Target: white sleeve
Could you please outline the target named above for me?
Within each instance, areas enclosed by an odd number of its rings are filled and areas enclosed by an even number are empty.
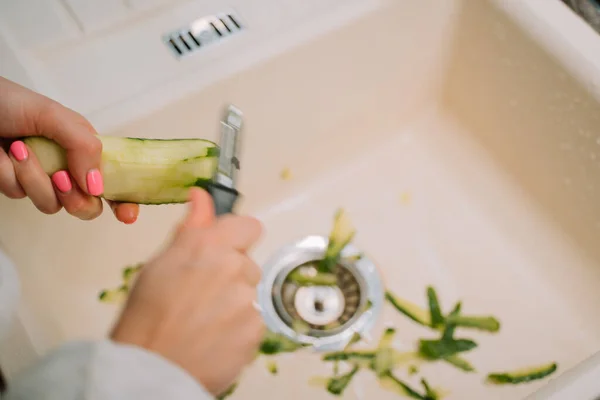
[[[0,247],[0,341],[2,341],[9,331],[9,329],[15,315],[21,292],[20,284],[16,270],[12,262]]]
[[[174,399],[181,400],[208,400],[213,399],[197,381],[183,369],[156,354],[134,346],[119,344],[107,340],[98,342],[75,342],[69,343],[52,352],[18,378],[10,382],[6,400],[129,400],[133,399],[156,400]]]

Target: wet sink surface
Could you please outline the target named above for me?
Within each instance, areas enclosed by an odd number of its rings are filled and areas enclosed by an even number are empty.
[[[134,122],[110,134],[151,137],[217,137],[217,119],[222,105],[231,102],[243,109],[247,121],[242,158],[241,190],[244,196],[240,211],[258,216],[264,224],[266,234],[253,255],[264,264],[278,248],[307,235],[327,235],[336,209],[344,206],[358,231],[354,243],[374,261],[387,287],[401,297],[425,307],[427,285],[437,288],[445,313],[460,299],[466,314],[494,314],[502,325],[497,335],[465,330],[461,335],[474,339],[480,347],[464,355],[478,371],[469,375],[442,363],[425,364],[414,377],[399,369],[398,375],[414,385],[422,377],[448,392],[447,399],[521,399],[545,384],[546,380],[511,388],[483,385],[486,373],[557,361],[559,375],[600,349],[600,319],[596,318],[600,295],[600,248],[596,245],[600,227],[600,138],[600,105],[593,90],[537,39],[546,25],[526,25],[537,20],[530,13],[512,14],[520,2],[422,2],[394,2],[350,25],[208,88],[145,119]],[[183,206],[143,207],[141,218],[134,226],[121,226],[108,213],[92,223],[76,221],[66,215],[40,216],[28,203],[0,200],[0,240],[18,266],[23,282],[24,302],[37,323],[28,329],[40,354],[66,339],[103,337],[118,310],[97,302],[98,290],[116,285],[122,267],[146,259],[160,248],[185,210]],[[233,399],[259,398],[330,399],[326,390],[307,384],[314,375],[331,375],[331,367],[309,352],[278,357],[279,375],[269,375],[262,359],[246,372]],[[375,344],[384,326],[397,327],[397,348],[411,350],[417,339],[433,335],[386,305],[371,336]],[[399,395],[382,390],[369,372],[361,371],[343,397],[348,399],[395,398]],[[281,179],[281,172],[287,169],[291,179]],[[561,4],[556,12],[570,12]]]

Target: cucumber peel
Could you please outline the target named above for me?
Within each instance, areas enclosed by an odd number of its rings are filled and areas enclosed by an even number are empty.
[[[458,353],[467,352],[477,347],[477,343],[469,339],[453,339],[451,340],[420,340],[419,345],[419,353],[429,360],[437,360],[446,358],[446,357],[454,355]]]
[[[289,274],[286,279],[300,286],[337,286],[337,277],[334,273],[320,272],[313,270],[311,272],[309,268],[302,267],[296,269]],[[309,273],[314,271],[314,274]]]
[[[98,296],[99,300],[104,303],[121,303],[125,301],[128,295],[129,291],[129,287],[126,285],[122,285],[115,289],[110,289],[101,291]]]
[[[262,341],[259,349],[259,353],[266,355],[273,355],[283,353],[288,353],[296,351],[306,346],[293,341],[282,335],[278,334],[268,331]]]
[[[452,354],[454,355],[447,356],[443,358],[444,361],[466,372],[475,372],[476,370],[474,366],[468,361],[462,358],[456,354]]]
[[[427,289],[427,297],[429,305],[429,311],[405,299],[399,297],[388,290],[385,294],[386,300],[398,311],[415,322],[423,326],[442,332],[446,329],[446,324],[452,324],[454,328],[459,327],[464,328],[468,328],[495,333],[500,330],[500,323],[494,316],[477,316],[461,315],[460,310],[456,313],[444,316],[442,312],[438,296],[434,288],[430,286]]]
[[[430,326],[433,328],[437,328],[444,324],[444,318],[440,309],[440,306],[436,291],[431,287],[427,287],[427,295],[429,304],[430,314]]]
[[[101,197],[107,200],[141,204],[166,204],[187,202],[189,189],[195,186],[207,188],[217,168],[219,149],[215,143],[201,139],[142,139],[97,135],[102,144],[101,170],[104,184],[104,192]],[[33,152],[45,173],[50,176],[60,170],[68,170],[66,151],[52,140],[42,137],[25,137],[24,141]]]
[[[487,377],[488,382],[501,385],[504,384],[516,384],[525,383],[537,380],[542,379],[554,373],[558,369],[558,365],[555,361],[547,364],[511,371],[500,372],[496,373],[490,373]]]
[[[267,368],[268,371],[273,375],[277,375],[278,371],[278,367],[276,362],[273,360],[268,360],[266,364]]]
[[[345,374],[335,377],[330,378],[327,384],[327,391],[333,395],[340,396],[349,385],[353,378],[359,370],[359,366],[354,366],[351,371]]]
[[[226,389],[226,391],[216,397],[217,400],[223,400],[232,395],[235,390],[237,389],[238,383],[233,383],[235,384],[230,385],[228,389]]]
[[[335,212],[334,219],[333,228],[330,234],[326,251],[324,256],[317,265],[317,271],[321,273],[335,273],[335,270],[340,258],[342,250],[352,241],[356,232],[349,217],[344,209],[340,208]]]
[[[374,357],[372,361],[371,368],[379,378],[393,369],[394,365],[394,350],[391,346],[396,331],[392,328],[387,328],[382,335]]]
[[[386,291],[385,296],[386,300],[398,311],[419,324],[427,327],[431,327],[431,320],[430,313],[426,310],[407,300],[401,298],[395,295],[391,291]]]
[[[500,327],[500,323],[495,317],[491,316],[472,316],[457,315],[453,316],[449,316],[447,320],[448,323],[452,323],[458,327],[471,328],[494,333],[499,331]]]
[[[442,340],[446,341],[450,341],[453,339],[455,330],[456,329],[456,325],[451,318],[459,315],[462,306],[462,302],[458,302],[448,316],[442,334]]]
[[[441,395],[436,391],[432,390],[427,381],[424,379],[420,380],[425,392],[423,395],[392,374],[390,373],[380,378],[380,385],[385,389],[410,398],[418,400],[441,400]]]

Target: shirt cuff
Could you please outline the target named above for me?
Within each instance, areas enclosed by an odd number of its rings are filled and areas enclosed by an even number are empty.
[[[123,400],[138,399],[152,400],[156,399],[201,400],[212,400],[213,398],[193,377],[180,367],[157,354],[135,346],[120,344],[106,340],[98,342],[73,342],[62,346],[50,354],[21,377],[9,384],[8,400],[15,399],[58,400]]]

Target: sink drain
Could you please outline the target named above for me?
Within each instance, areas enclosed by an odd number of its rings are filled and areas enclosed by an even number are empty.
[[[291,278],[300,272],[302,276],[317,276],[316,264],[323,256],[327,248],[328,238],[319,236],[309,236],[279,250],[264,266],[263,277],[258,289],[258,299],[266,324],[271,331],[282,334],[297,342],[314,346],[318,350],[329,350],[343,348],[355,333],[364,334],[373,326],[381,309],[383,301],[383,287],[376,267],[367,257],[359,257],[359,250],[352,245],[348,245],[342,252],[340,261],[336,269],[336,278],[334,283],[316,282],[309,285],[301,284],[296,280]]]

